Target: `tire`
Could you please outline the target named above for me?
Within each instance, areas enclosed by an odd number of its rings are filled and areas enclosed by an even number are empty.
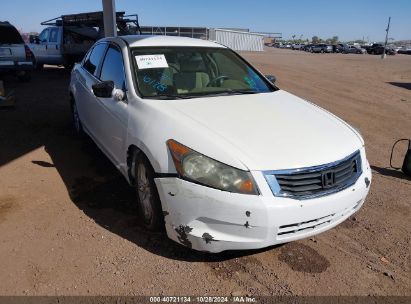
[[[19,81],[24,82],[29,82],[31,79],[31,71],[23,71],[23,74],[17,76],[19,80]]]
[[[43,64],[39,64],[36,59],[37,58],[33,57],[33,66],[35,70],[43,70],[44,66]]]
[[[64,62],[63,64],[64,68],[70,71],[72,70],[75,64],[75,58],[71,56],[65,56],[64,58]]]
[[[74,62],[70,61],[66,61],[63,65],[66,70],[70,71],[72,70],[74,66]]]
[[[75,132],[78,137],[84,137],[84,132],[83,128],[78,111],[78,109],[75,101],[73,99],[72,104],[72,115],[73,127]]]
[[[133,165],[135,180],[135,187],[137,196],[139,215],[142,223],[147,230],[154,231],[160,231],[164,230],[164,219],[162,211],[162,208],[154,178],[155,174],[151,165],[143,153],[136,153],[134,157]]]

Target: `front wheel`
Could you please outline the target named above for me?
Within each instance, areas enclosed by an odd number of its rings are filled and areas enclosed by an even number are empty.
[[[33,58],[33,65],[34,69],[40,71],[38,70],[43,70],[44,66],[44,65],[38,62],[34,56]]]
[[[146,157],[141,152],[135,156],[134,170],[135,172],[135,183],[138,201],[138,206],[140,217],[145,228],[152,231],[159,231],[163,229],[164,225],[164,218],[162,214],[162,208],[154,178],[155,174],[153,169]]]

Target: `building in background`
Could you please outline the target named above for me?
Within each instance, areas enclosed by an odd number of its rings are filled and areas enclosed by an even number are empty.
[[[141,33],[144,35],[159,35],[174,36],[187,37],[215,41],[238,51],[262,51],[264,42],[263,43],[264,36],[257,34],[250,33],[248,29],[211,29],[204,27],[191,27],[147,26],[140,26]]]
[[[144,35],[159,35],[174,36],[187,37],[215,41],[238,51],[263,51],[265,39],[281,38],[282,37],[281,33],[254,33],[250,32],[250,29],[240,28],[220,28],[216,29],[204,27],[186,27],[164,26],[140,26],[141,32]]]
[[[176,36],[187,37],[208,40],[208,32],[209,32],[208,28],[202,27],[182,27],[162,26],[140,26],[141,33],[144,35],[157,35]]]
[[[215,41],[237,51],[264,51],[264,35],[262,34],[248,32],[236,31],[224,29],[209,29],[209,40]]]

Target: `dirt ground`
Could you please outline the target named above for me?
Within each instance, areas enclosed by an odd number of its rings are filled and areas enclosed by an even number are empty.
[[[370,194],[363,208],[354,216],[336,228],[312,238],[262,250],[211,255],[190,251],[169,240],[164,235],[149,233],[140,227],[136,215],[133,190],[90,140],[77,139],[72,132],[67,93],[69,74],[63,69],[50,67],[34,74],[31,83],[20,83],[12,78],[7,78],[7,87],[16,89],[16,109],[0,109],[0,295],[227,295],[411,295],[410,249],[411,227],[410,222],[411,180],[398,172],[387,168],[392,144],[397,138],[411,138],[411,56],[399,55],[382,60],[377,55],[310,54],[297,51],[270,49],[263,53],[245,53],[245,57],[266,74],[275,74],[281,88],[312,101],[336,114],[359,129],[365,138],[368,157],[373,169],[373,182]],[[405,149],[402,144],[394,160],[399,166]]]

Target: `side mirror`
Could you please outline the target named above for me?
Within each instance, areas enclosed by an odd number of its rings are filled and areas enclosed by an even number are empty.
[[[273,75],[267,75],[265,76],[267,80],[268,80],[273,84],[275,84],[276,80],[276,77]]]
[[[40,44],[40,40],[38,36],[33,36],[35,37],[30,38],[30,41],[31,43]]]
[[[99,83],[93,85],[92,88],[93,92],[96,97],[103,98],[111,98],[113,95],[114,86],[114,82],[112,81],[107,81]]]

